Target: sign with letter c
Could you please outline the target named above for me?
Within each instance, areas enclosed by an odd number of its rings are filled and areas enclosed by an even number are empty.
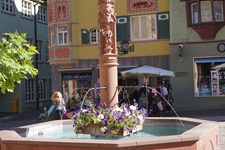
[[[220,43],[218,44],[217,45],[217,51],[221,53],[224,53],[225,51],[225,43]]]

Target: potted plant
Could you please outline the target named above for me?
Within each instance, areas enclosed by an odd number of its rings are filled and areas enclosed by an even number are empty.
[[[72,118],[74,123],[75,131],[75,133],[80,134],[102,135],[112,135],[125,136],[130,134],[131,133],[136,132],[142,129],[145,118],[147,115],[147,110],[142,108],[143,109],[138,110],[138,104],[135,103],[134,105],[128,105],[127,103],[123,103],[120,107],[116,105],[109,108],[106,108],[106,104],[105,103],[95,104],[91,101],[89,101],[90,105],[86,108],[81,108],[75,112]]]

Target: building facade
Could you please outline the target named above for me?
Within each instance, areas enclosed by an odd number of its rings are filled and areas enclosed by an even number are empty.
[[[98,0],[85,1],[83,0],[48,0],[48,18],[49,51],[50,56],[49,60],[52,70],[52,85],[53,91],[58,90],[63,92],[66,99],[72,97],[77,90],[75,89],[95,87],[98,83],[99,76],[98,67],[98,57],[99,53],[98,44],[98,38],[99,31],[97,22],[99,10],[98,9]],[[170,52],[169,47],[169,24],[170,20],[169,7],[169,1],[161,0],[117,0],[115,7],[116,15],[117,43],[117,47],[119,47],[121,42],[128,41],[130,45],[134,44],[134,51],[123,52],[118,48],[118,85],[135,85],[133,84],[143,85],[143,78],[123,79],[120,74],[120,71],[126,70],[144,65],[148,65],[165,69],[169,69],[170,65],[169,56]],[[150,85],[156,85],[158,78],[152,78],[149,82]]]
[[[173,93],[175,104],[177,110],[191,110],[202,109],[225,108],[225,96],[224,92],[225,87],[224,72],[223,68],[218,68],[217,66],[225,62],[224,51],[225,53],[225,26],[225,4],[224,0],[196,0],[182,1],[184,0],[175,1],[171,0],[170,3],[170,50],[171,70],[175,71],[176,77],[171,79],[173,86]]]
[[[28,80],[22,80],[21,84],[17,84],[14,93],[9,92],[5,94],[0,94],[1,99],[0,102],[0,112],[15,112],[13,113],[21,112],[19,113],[38,109],[49,106],[51,103],[50,99],[51,93],[51,71],[50,66],[48,62],[49,55],[48,46],[48,39],[47,16],[47,5],[46,1],[40,0],[1,0],[0,7],[1,10],[0,15],[1,22],[0,26],[0,30],[1,36],[5,33],[10,32],[26,33],[27,41],[31,44],[36,46],[40,54],[34,57],[34,65],[39,71],[38,76],[34,77],[28,77]]]

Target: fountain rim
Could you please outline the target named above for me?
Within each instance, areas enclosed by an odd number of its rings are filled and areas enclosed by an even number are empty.
[[[148,145],[161,144],[163,140],[164,144],[168,143],[191,142],[195,142],[199,140],[204,137],[204,135],[219,127],[218,123],[217,122],[191,118],[182,117],[176,118],[178,117],[147,117],[146,120],[149,120],[161,122],[175,121],[178,122],[181,120],[186,124],[186,123],[196,125],[196,126],[189,130],[179,135],[164,136],[147,138],[130,139],[118,140],[99,140],[91,139],[93,140],[75,139],[56,139],[50,138],[46,139],[36,138],[22,137],[16,132],[21,132],[30,128],[34,127],[38,125],[50,124],[57,125],[72,123],[72,120],[59,120],[44,122],[32,125],[18,127],[13,129],[14,130],[6,130],[0,131],[0,140],[2,143],[27,144],[27,143],[36,145],[39,144],[51,145],[54,143],[56,143],[61,146],[75,146],[73,145],[84,147],[102,147],[106,148],[113,147],[128,147],[133,146]]]

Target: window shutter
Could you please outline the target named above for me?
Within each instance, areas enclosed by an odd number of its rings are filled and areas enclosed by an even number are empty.
[[[163,12],[165,13],[157,13],[157,33],[158,39],[168,38],[170,37],[170,33],[169,18],[169,13],[167,12]]]
[[[129,36],[130,37],[129,21],[129,17],[125,16],[122,17],[122,16],[118,17],[117,18],[116,28],[117,30],[117,42],[123,42],[121,41],[125,40],[129,41],[130,40]]]
[[[89,34],[88,30],[84,29],[81,29],[82,43],[83,44],[89,44]]]

